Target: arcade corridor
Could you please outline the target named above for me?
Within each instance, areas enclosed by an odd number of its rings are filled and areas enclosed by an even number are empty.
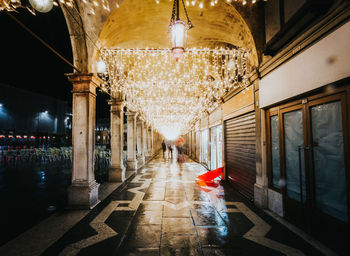
[[[0,75],[0,188],[1,222],[0,256],[79,255],[289,255],[350,255],[350,0],[342,0],[57,0],[0,0],[0,23],[3,30],[0,48],[4,54]],[[222,177],[199,181],[201,175],[210,170]]]
[[[114,191],[111,195],[94,209],[81,221],[45,251],[42,255],[213,255],[323,255],[308,243],[266,214],[225,184],[202,187],[196,184],[196,176],[206,171],[202,166],[188,159],[182,165],[168,159],[162,159],[161,154],[142,169],[123,187]]]

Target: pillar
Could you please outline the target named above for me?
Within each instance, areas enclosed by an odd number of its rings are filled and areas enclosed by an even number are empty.
[[[151,149],[151,128],[149,125],[147,128],[147,150],[150,157],[154,156],[153,155]]]
[[[149,155],[147,145],[147,125],[144,121],[143,123],[142,132],[142,139],[143,153],[145,157],[149,157]]]
[[[109,172],[109,181],[114,182],[123,182],[125,179],[125,167],[123,161],[123,137],[124,133],[123,120],[123,115],[124,101],[122,100],[113,99],[107,102],[110,106],[110,130],[111,136],[110,140],[111,152],[111,164]]]
[[[144,123],[142,120],[138,120],[137,123],[137,145],[138,153],[137,157],[138,161],[141,165],[144,165],[145,164],[145,160],[144,142],[144,137],[143,139],[144,133]]]
[[[154,146],[154,131],[152,127],[151,130],[151,151],[152,153],[150,154],[154,155],[155,151]]]
[[[98,192],[99,184],[95,181],[94,172],[94,160],[95,138],[95,125],[96,103],[96,88],[101,83],[100,79],[92,74],[68,74],[67,76],[69,81],[73,84],[73,108],[72,137],[73,152],[72,183],[68,190],[68,204],[70,208],[83,209],[91,209],[99,203],[98,196]]]
[[[137,114],[138,113],[129,111],[126,113],[127,117],[127,166],[129,170],[137,170],[136,148],[137,137],[136,122],[136,120]]]

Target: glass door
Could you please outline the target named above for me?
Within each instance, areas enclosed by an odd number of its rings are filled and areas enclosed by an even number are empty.
[[[314,95],[302,101],[298,101],[269,109],[266,117],[267,127],[269,184],[270,188],[282,194],[283,198],[283,209],[285,217],[298,225],[302,226],[322,241],[343,251],[350,240],[349,210],[350,206],[350,158],[349,108],[347,94],[341,91],[330,96],[322,95]]]
[[[214,127],[210,129],[211,135],[211,152],[210,165],[210,169],[213,170],[217,168],[217,127]]]
[[[307,193],[306,192],[306,185],[305,150],[306,133],[305,124],[305,113],[303,105],[299,105],[282,110],[280,114],[282,121],[283,132],[281,137],[283,156],[281,163],[283,172],[282,173],[282,179],[279,180],[279,185],[282,189],[284,195],[286,218],[292,218],[299,222],[303,222],[305,219],[305,206]]]
[[[222,150],[222,125],[219,125],[217,128],[217,167],[222,167],[222,157],[223,159]]]
[[[209,134],[208,130],[205,130],[201,132],[201,163],[202,163],[208,166],[208,138]]]
[[[350,181],[349,164],[349,153],[348,136],[349,132],[347,126],[348,121],[346,99],[345,94],[337,94],[332,96],[314,99],[307,102],[290,107],[281,108],[269,111],[267,118],[269,137],[269,159],[270,187],[282,193],[284,204],[284,213],[287,218],[297,223],[315,230],[322,228],[326,230],[339,229],[349,226],[349,185]]]
[[[345,95],[337,95],[314,101],[308,104],[309,128],[309,140],[311,160],[310,175],[311,176],[310,183],[311,187],[310,194],[313,213],[316,218],[321,221],[333,218],[332,225],[339,221],[349,223],[347,182],[349,175],[346,170],[345,157],[345,149],[346,143],[344,139],[346,132],[346,123],[344,119],[346,119],[346,99]]]

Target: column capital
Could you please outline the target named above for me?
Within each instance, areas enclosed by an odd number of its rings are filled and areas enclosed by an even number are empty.
[[[144,121],[142,119],[138,118],[137,119],[137,125],[144,125]]]
[[[126,116],[137,117],[138,113],[137,112],[129,111],[129,110],[124,114],[128,115]]]
[[[118,114],[123,111],[123,109],[125,105],[125,101],[116,99],[112,99],[107,101],[110,106],[110,112],[115,113],[113,114]]]
[[[102,80],[94,74],[79,74],[71,73],[69,74],[65,74],[70,82],[73,84],[73,93],[89,93],[96,94],[96,88],[100,86],[102,82]]]

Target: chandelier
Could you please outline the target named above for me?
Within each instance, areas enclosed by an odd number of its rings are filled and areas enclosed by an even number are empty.
[[[183,21],[180,20],[179,6],[179,2],[180,0],[174,0],[172,13],[171,20],[169,26],[169,31],[171,32],[172,44],[172,52],[173,56],[176,60],[177,61],[181,58],[185,50],[187,39],[187,31],[192,28],[193,28],[193,25],[190,20],[183,0],[181,0],[186,15],[187,20],[187,24]]]
[[[170,129],[174,131],[179,135],[185,133],[195,121],[202,117],[207,111],[211,111],[217,107],[223,95],[230,89],[248,85],[247,72],[247,52],[242,49],[187,49],[179,61],[173,61],[171,49],[103,49],[101,57],[105,64],[100,75],[103,80],[101,90],[115,96],[121,91],[126,97],[126,103],[129,109],[138,112],[143,120],[160,132],[164,134]]]

